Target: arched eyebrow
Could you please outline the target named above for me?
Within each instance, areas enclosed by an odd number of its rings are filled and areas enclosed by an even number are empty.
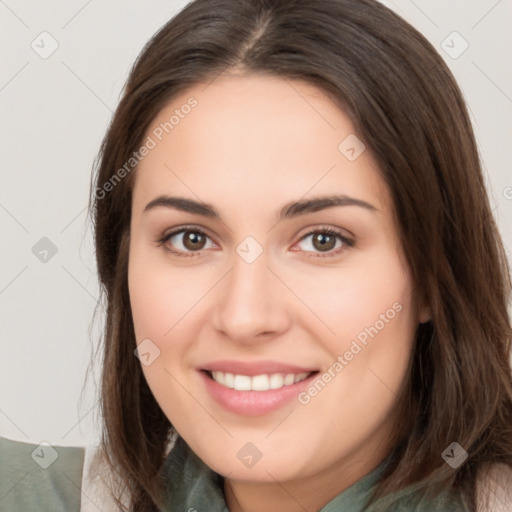
[[[277,222],[316,212],[325,209],[340,206],[355,206],[363,208],[370,211],[379,211],[376,207],[365,201],[347,196],[343,195],[330,195],[311,199],[294,201],[288,203],[281,208],[276,217]],[[170,208],[207,217],[214,219],[222,220],[220,215],[213,205],[188,198],[164,195],[160,195],[149,202],[144,208],[143,213],[147,212],[158,207]]]

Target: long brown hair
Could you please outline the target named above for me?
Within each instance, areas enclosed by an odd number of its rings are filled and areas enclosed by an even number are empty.
[[[127,272],[132,191],[136,166],[128,169],[125,164],[142,143],[144,135],[154,117],[173,97],[190,87],[234,70],[306,81],[328,94],[351,118],[359,136],[372,151],[393,198],[396,224],[418,293],[430,304],[432,320],[418,326],[408,380],[399,401],[401,417],[389,466],[378,484],[374,499],[422,481],[431,492],[456,491],[471,512],[476,510],[476,478],[496,462],[512,466],[512,381],[509,357],[512,332],[506,306],[510,295],[510,272],[502,243],[490,209],[471,123],[460,91],[445,63],[428,41],[395,13],[374,0],[196,0],[189,4],[154,35],[133,65],[120,102],[99,151],[91,191],[90,212],[94,224],[97,267],[107,311],[102,348],[101,408],[104,425],[102,445],[112,467],[132,494],[131,510],[153,510],[162,504],[163,484],[161,470],[172,425],[156,403],[133,352],[136,345],[127,284]],[[454,440],[470,454],[462,465],[453,470],[440,455]]]

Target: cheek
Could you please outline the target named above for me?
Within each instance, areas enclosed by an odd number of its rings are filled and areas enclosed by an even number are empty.
[[[191,347],[199,336],[197,331],[203,325],[201,307],[202,300],[218,279],[215,272],[210,271],[208,275],[202,272],[170,264],[162,253],[135,245],[130,254],[128,273],[128,283],[134,328],[137,344],[149,338],[158,356],[148,365],[143,364],[142,369],[155,398],[169,419],[178,426],[181,419],[189,417],[194,412],[194,404],[185,390],[190,388],[190,362]]]
[[[174,426],[186,430],[187,419],[195,414],[194,404],[185,390],[190,387],[188,383],[183,377],[182,369],[186,364],[186,357],[190,334],[185,331],[194,313],[194,305],[205,291],[200,289],[197,282],[191,282],[189,275],[163,263],[161,257],[158,262],[150,252],[135,247],[130,255],[130,261],[128,271],[128,283],[134,328],[137,345],[149,338],[152,357],[150,364],[145,364],[141,358],[142,370],[155,399]]]
[[[368,411],[368,404],[375,404],[382,414],[390,407],[405,378],[414,340],[416,325],[412,303],[412,288],[409,274],[394,251],[385,251],[343,268],[322,269],[323,273],[317,272],[316,279],[310,279],[307,286],[301,280],[294,283],[315,315],[308,315],[304,324],[329,355],[324,371],[326,386],[331,390],[317,400],[319,410],[329,406],[327,402],[334,400],[357,408],[359,404],[364,404],[360,412]],[[315,397],[321,393],[313,389],[310,394]],[[320,317],[322,337],[318,335],[320,323]],[[316,388],[324,389],[320,383]],[[308,401],[308,396],[304,396],[304,402]]]
[[[410,276],[398,257],[391,252],[385,259],[384,252],[374,259],[368,258],[365,263],[356,267],[333,270],[332,274],[316,281],[311,296],[311,308],[323,313],[322,319],[335,334],[326,333],[321,339],[324,347],[331,357],[320,376],[321,381],[307,389],[300,402],[308,407],[312,416],[324,414],[329,410],[329,424],[334,425],[350,439],[356,439],[363,424],[368,429],[377,428],[392,411],[400,389],[406,377],[417,324],[412,305],[412,292]],[[325,295],[319,295],[322,288]],[[347,423],[346,418],[353,418]]]
[[[134,251],[130,258],[128,277],[130,299],[135,330],[138,343],[142,338],[151,337],[164,341],[172,335],[174,330],[184,320],[189,321],[194,312],[195,307],[208,290],[209,286],[199,273],[166,264],[164,257],[155,258],[150,254],[145,255],[143,251]]]
[[[391,252],[371,254],[351,264],[341,265],[335,268],[321,267],[314,269],[314,274],[309,275],[296,271],[286,276],[294,292],[307,305],[310,312],[303,317],[315,339],[322,339],[332,354],[348,349],[351,341],[357,338],[363,343],[375,329],[384,332],[408,330],[412,315],[411,306],[411,284],[407,269],[403,267],[398,257]]]

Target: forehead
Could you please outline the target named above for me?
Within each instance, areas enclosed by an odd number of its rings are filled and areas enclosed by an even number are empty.
[[[354,160],[346,150],[354,148],[359,153],[363,147],[348,116],[321,90],[304,82],[269,76],[268,75],[221,76],[211,82],[194,86],[175,97],[162,109],[149,126],[145,139],[151,139],[153,147],[139,164],[136,173],[134,204],[161,192],[178,192],[189,196],[193,194],[205,199],[210,195],[221,191],[227,197],[235,195],[242,199],[245,207],[256,207],[273,197],[279,202],[283,192],[291,199],[303,197],[307,194],[324,194],[336,188],[341,194],[372,196],[373,204],[383,209],[387,194],[380,179],[377,166],[367,148]]]

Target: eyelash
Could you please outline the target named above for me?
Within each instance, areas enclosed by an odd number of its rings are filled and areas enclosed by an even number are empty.
[[[332,257],[336,256],[346,249],[354,246],[355,241],[345,236],[339,231],[329,227],[320,227],[307,233],[300,238],[299,242],[312,235],[319,234],[325,234],[338,237],[344,245],[336,250],[332,250],[327,253],[318,253],[315,255],[306,257]],[[202,230],[193,226],[185,226],[164,235],[157,240],[159,246],[163,246],[165,250],[179,257],[194,257],[200,255],[202,251],[195,251],[187,252],[175,250],[163,245],[174,236],[181,233],[190,232],[198,233],[210,239],[210,237]],[[308,253],[313,251],[304,251]]]

